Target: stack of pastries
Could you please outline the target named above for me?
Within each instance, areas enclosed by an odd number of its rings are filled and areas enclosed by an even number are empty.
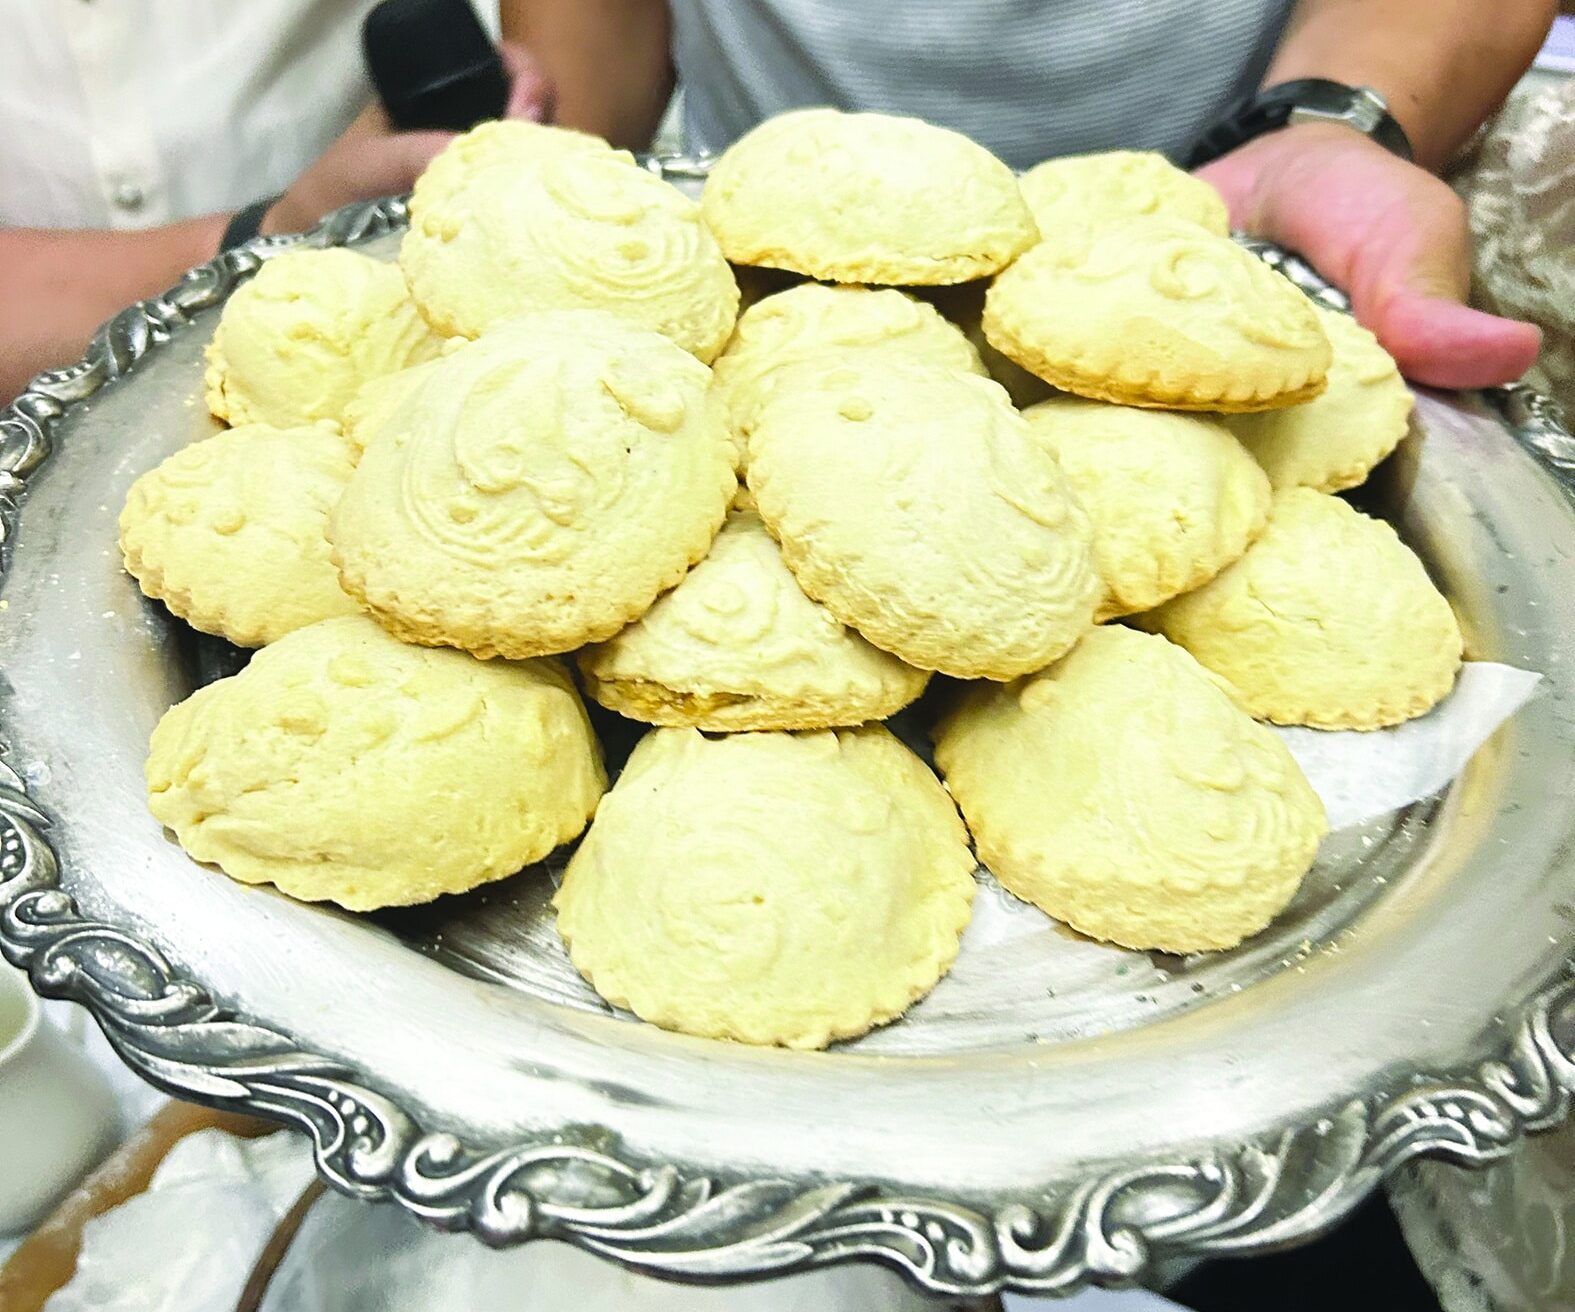
[[[488,123],[455,140],[417,183],[397,265],[341,249],[278,254],[227,302],[208,353],[207,401],[229,426],[138,478],[120,519],[123,558],[144,591],[197,628],[261,650],[241,673],[201,689],[162,718],[146,766],[151,810],[191,855],[239,879],[359,910],[420,902],[510,876],[578,838],[554,902],[572,962],[607,1001],[668,1029],[744,1042],[818,1048],[899,1016],[949,969],[970,916],[977,857],[1009,891],[1084,934],[1127,947],[1185,953],[1230,948],[1269,924],[1311,868],[1327,823],[1317,796],[1264,722],[1368,730],[1423,713],[1452,687],[1463,645],[1452,610],[1396,533],[1331,494],[1360,483],[1406,434],[1411,395],[1375,339],[1231,242],[1220,197],[1155,156],[1122,152],[1046,162],[1020,178],[972,141],[913,119],[810,109],[767,121],[719,159],[697,205],[597,137],[517,122]],[[610,788],[582,695],[650,728]],[[926,705],[939,775],[883,725],[939,676]],[[739,279],[781,287],[740,309]]]

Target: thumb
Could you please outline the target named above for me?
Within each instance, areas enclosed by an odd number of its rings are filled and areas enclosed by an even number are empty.
[[[1370,272],[1359,268],[1351,289],[1356,316],[1374,332],[1407,377],[1420,384],[1447,388],[1472,388],[1503,384],[1519,378],[1536,360],[1542,336],[1535,326],[1481,312],[1464,305],[1470,282],[1468,257],[1441,234],[1434,235],[1409,251],[1404,245],[1391,246],[1392,256]]]
[[[1541,331],[1531,324],[1494,316],[1409,286],[1399,287],[1375,308],[1355,303],[1357,317],[1373,330],[1407,377],[1421,384],[1445,388],[1477,388],[1508,383],[1520,377],[1535,361],[1541,345]]]
[[[1195,171],[1195,176],[1208,183],[1219,193],[1227,205],[1231,227],[1252,230],[1255,225],[1254,189],[1256,178],[1253,168],[1234,155],[1227,155]]]

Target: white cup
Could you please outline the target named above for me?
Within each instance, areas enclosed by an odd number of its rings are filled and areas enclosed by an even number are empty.
[[[117,1102],[107,1079],[67,1037],[44,1019],[39,1001],[21,974],[0,960],[0,1235],[34,1227],[65,1194],[114,1147],[118,1136]]]

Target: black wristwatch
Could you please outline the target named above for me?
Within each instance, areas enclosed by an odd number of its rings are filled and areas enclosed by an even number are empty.
[[[1222,121],[1204,133],[1185,160],[1188,168],[1198,168],[1259,136],[1295,123],[1316,121],[1340,123],[1364,134],[1408,162],[1414,158],[1411,144],[1380,93],[1368,87],[1355,87],[1327,79],[1301,79],[1276,85],[1252,95],[1233,108]]]

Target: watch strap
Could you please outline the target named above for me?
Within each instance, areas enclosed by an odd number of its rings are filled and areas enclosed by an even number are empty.
[[[272,196],[254,202],[242,208],[233,215],[226,227],[221,242],[220,253],[242,245],[259,235],[261,224],[268,212],[281,197]]]
[[[1340,123],[1366,135],[1404,160],[1414,159],[1412,147],[1403,129],[1389,112],[1386,100],[1375,90],[1326,79],[1308,78],[1277,84],[1245,99],[1201,136],[1186,160],[1187,168],[1197,168],[1262,135],[1298,122],[1323,121]]]

